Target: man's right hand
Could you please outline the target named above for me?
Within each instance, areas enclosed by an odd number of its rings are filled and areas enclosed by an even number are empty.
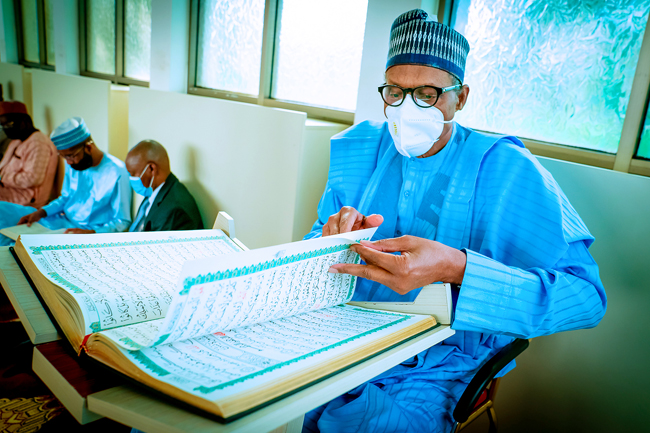
[[[322,228],[322,237],[343,233],[369,228],[377,227],[383,223],[383,216],[376,214],[365,216],[352,207],[345,206],[337,213],[330,216],[327,223]]]
[[[19,220],[18,225],[25,224],[29,227],[34,223],[47,216],[46,210],[40,209],[30,214],[24,216]]]

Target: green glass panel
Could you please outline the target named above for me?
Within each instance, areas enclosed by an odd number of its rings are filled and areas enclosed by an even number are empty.
[[[196,85],[204,87],[254,95],[258,95],[259,87],[265,0],[200,0]]]
[[[23,53],[24,59],[30,62],[40,63],[39,48],[38,19],[37,10],[37,5],[36,0],[21,0],[21,8],[23,47]]]
[[[465,82],[471,89],[466,107],[456,116],[459,123],[480,130],[516,135],[520,137],[613,153],[617,151],[650,8],[650,0],[600,0],[578,1],[554,0],[459,0],[453,3],[456,8],[454,27],[468,38],[470,50],[466,65]]]
[[[272,94],[274,98],[299,102],[307,104],[351,111],[356,109],[358,87],[368,0],[283,0],[278,53],[276,64],[276,74]]]
[[[115,75],[116,19],[116,4],[115,0],[86,0],[86,29],[87,57],[86,61],[88,70],[94,72]]]
[[[54,66],[55,64],[55,51],[53,10],[53,0],[45,0],[45,24],[46,42],[47,54],[46,58],[47,64]]]
[[[150,77],[151,21],[151,0],[126,0],[125,5],[125,76],[144,81],[149,81]]]

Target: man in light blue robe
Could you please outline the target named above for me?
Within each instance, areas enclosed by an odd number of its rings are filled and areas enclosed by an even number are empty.
[[[76,116],[67,120],[52,132],[51,138],[61,156],[66,159],[65,174],[61,196],[39,209],[0,201],[0,227],[8,227],[18,224],[31,224],[37,221],[47,228],[54,230],[66,228],[65,233],[97,233],[120,232],[126,230],[130,224],[131,189],[129,183],[129,175],[123,162],[97,148],[83,119]],[[3,236],[0,240],[0,244],[9,245],[11,240]]]
[[[422,286],[435,282],[453,283],[455,335],[305,415],[304,432],[449,432],[453,426],[452,410],[472,377],[487,360],[516,337],[527,338],[595,326],[605,314],[606,298],[596,265],[588,250],[594,239],[553,178],[516,137],[487,136],[452,122],[455,112],[463,108],[470,88],[462,83],[469,45],[463,36],[446,26],[429,20],[423,10],[413,10],[398,17],[392,26],[385,85],[380,87],[388,123],[363,122],[332,138],[328,181],[317,211],[319,216],[307,238],[378,226],[374,239],[352,248],[363,257],[365,265],[334,265],[330,271],[348,273],[359,277],[353,300],[407,302],[416,298]],[[503,375],[515,367],[513,362],[498,375]]]

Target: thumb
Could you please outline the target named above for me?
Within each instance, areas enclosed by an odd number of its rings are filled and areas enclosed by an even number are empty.
[[[371,228],[380,226],[383,222],[384,220],[383,216],[382,216],[378,214],[373,214],[367,217],[366,216],[365,222],[363,228]]]

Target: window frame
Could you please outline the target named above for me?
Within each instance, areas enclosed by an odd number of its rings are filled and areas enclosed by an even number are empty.
[[[47,70],[51,71],[55,71],[55,66],[47,64],[47,43],[45,21],[45,0],[36,0],[37,10],[37,24],[38,34],[39,56],[39,62],[33,62],[25,59],[23,33],[22,5],[20,0],[14,0],[15,25],[17,38],[16,37],[19,64],[27,67]],[[55,42],[51,41],[52,45]]]
[[[272,98],[272,92],[277,74],[277,63],[273,61],[277,56],[279,48],[279,32],[283,0],[265,0],[260,76],[258,95],[256,96],[224,90],[199,87],[196,83],[197,76],[199,17],[200,0],[192,0],[190,7],[190,35],[188,75],[188,94],[204,96],[255,104],[268,107],[279,108],[307,113],[309,118],[352,125],[354,120],[355,112],[321,107],[298,102]]]
[[[131,78],[124,75],[125,67],[125,54],[124,39],[125,29],[125,0],[116,0],[115,23],[115,74],[108,74],[91,71],[87,69],[87,27],[86,23],[87,19],[86,14],[87,9],[86,4],[88,0],[79,0],[78,4],[79,8],[79,53],[80,75],[95,78],[108,80],[115,84],[122,85],[135,85],[145,87],[149,87],[149,81],[144,81]]]
[[[541,141],[519,137],[529,151],[536,155],[608,169],[646,176],[650,176],[650,159],[637,156],[638,149],[645,120],[646,111],[650,102],[650,15],[649,15],[632,86],[618,148],[615,154],[555,143]],[[452,24],[454,11],[454,0],[439,0],[438,7],[438,20],[448,25]],[[502,134],[507,132],[496,133],[489,131],[480,131],[492,134]]]

